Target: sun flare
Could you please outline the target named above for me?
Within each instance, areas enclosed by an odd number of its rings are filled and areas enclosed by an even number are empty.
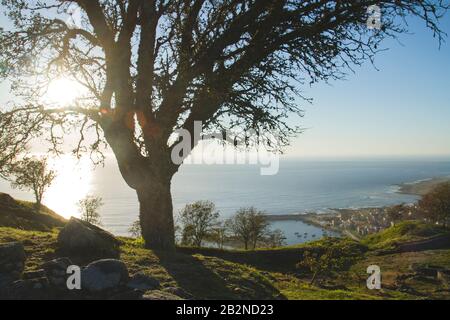
[[[69,156],[65,156],[60,158],[54,158],[50,160],[50,167],[57,172],[57,177],[52,185],[49,189],[44,198],[44,204],[48,206],[48,207],[66,218],[73,216],[77,217],[79,214],[77,205],[78,201],[87,196],[91,189],[92,173],[92,168],[88,159],[82,159],[78,161],[73,157]]]
[[[51,81],[44,96],[45,103],[54,104],[65,106],[69,106],[75,102],[79,98],[83,95],[83,87],[78,83],[72,80],[65,78],[59,78]]]

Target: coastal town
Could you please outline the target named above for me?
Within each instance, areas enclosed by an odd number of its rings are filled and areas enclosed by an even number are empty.
[[[428,218],[424,216],[417,203],[411,203],[409,204],[401,204],[389,206],[366,208],[340,208],[338,209],[330,208],[327,213],[321,213],[311,212],[300,214],[295,214],[279,215],[275,216],[271,215],[265,217],[270,221],[300,221],[321,228],[326,236],[328,231],[358,239],[371,234],[376,233],[393,226],[397,223],[404,220],[418,220],[426,222],[430,222]],[[397,192],[407,194],[422,196],[438,185],[450,181],[450,177],[440,177],[411,183],[405,183],[398,186],[399,188]]]
[[[399,205],[386,207],[372,208],[344,209],[333,209],[331,213],[322,214],[314,213],[309,213],[301,216],[301,220],[306,223],[314,225],[323,229],[332,231],[349,236],[353,238],[359,238],[374,233],[378,232],[395,225],[396,222],[403,220],[423,220],[417,207],[414,203],[413,205]]]

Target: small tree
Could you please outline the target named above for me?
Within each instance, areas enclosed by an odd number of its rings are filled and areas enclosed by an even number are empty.
[[[270,230],[266,235],[264,241],[266,245],[272,248],[280,247],[285,245],[286,243],[286,237],[283,231],[279,229],[275,229],[277,230]]]
[[[223,249],[225,244],[228,239],[229,235],[228,234],[229,232],[226,224],[225,223],[221,223],[212,229],[212,230],[209,236],[210,240],[216,244],[219,249]]]
[[[264,235],[267,234],[268,228],[268,223],[262,212],[253,207],[249,208],[243,208],[239,209],[235,215],[226,222],[235,237],[243,242],[245,250],[248,250],[250,244],[254,250],[258,242],[264,239]]]
[[[180,221],[182,225],[182,244],[195,246],[197,247],[201,247],[203,241],[211,232],[218,222],[219,213],[216,209],[214,203],[207,201],[199,201],[185,206],[180,213]]]
[[[353,259],[352,257],[348,257],[341,254],[341,252],[333,247],[330,247],[322,254],[312,251],[306,251],[304,252],[302,261],[297,264],[297,268],[305,268],[310,271],[313,275],[309,284],[313,285],[318,278],[322,275],[326,273],[330,273],[334,271],[340,270],[349,264]]]
[[[44,194],[51,185],[56,177],[56,172],[49,169],[47,158],[43,157],[42,158],[32,157],[27,157],[11,166],[11,173],[14,177],[12,183],[12,187],[24,190],[31,190],[34,194],[36,203],[35,204],[36,211],[39,212]]]
[[[79,201],[78,204],[79,210],[81,214],[81,220],[82,220],[94,225],[101,225],[101,217],[98,211],[103,205],[103,201],[101,197],[95,197],[90,195],[85,198]]]
[[[131,236],[135,238],[139,238],[142,236],[140,222],[141,221],[137,220],[133,222],[129,228],[128,231],[131,235]]]
[[[434,188],[433,190],[424,196],[422,198],[419,203],[420,208],[426,216],[437,223],[441,223],[445,227],[447,227],[450,216],[450,183],[443,183]]]

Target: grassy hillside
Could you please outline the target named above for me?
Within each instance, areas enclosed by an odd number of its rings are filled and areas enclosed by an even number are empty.
[[[347,239],[329,238],[298,246],[250,252],[240,251],[225,251],[210,249],[179,248],[176,253],[162,253],[144,249],[140,241],[123,237],[120,259],[126,263],[131,274],[142,272],[159,279],[163,288],[179,287],[199,299],[424,299],[450,299],[450,291],[439,282],[431,278],[412,276],[411,265],[431,265],[450,268],[450,249],[380,255],[370,248],[382,244],[435,236],[443,231],[430,226],[406,223],[365,239],[363,244]],[[38,270],[43,262],[58,257],[56,246],[57,231],[44,232],[19,230],[12,228],[0,228],[0,242],[21,241],[25,246],[28,257],[26,271]],[[310,285],[311,273],[295,268],[305,251],[322,252],[331,246],[335,247],[341,255],[352,257],[352,264],[346,268],[323,275],[318,283]],[[373,264],[380,265],[383,276],[383,288],[379,291],[371,291],[366,288],[366,267]],[[89,261],[78,261],[73,262],[82,265]]]
[[[128,238],[121,238],[120,259],[125,262],[131,274],[144,273],[158,279],[163,288],[180,288],[193,297],[199,299],[424,299],[450,299],[450,289],[448,285],[439,281],[435,278],[419,274],[414,270],[430,266],[450,269],[450,241],[438,250],[429,246],[415,249],[413,244],[449,235],[449,231],[437,226],[411,221],[407,221],[376,234],[368,236],[360,242],[346,238],[326,238],[305,244],[280,248],[251,251],[179,247],[175,253],[162,253],[144,249],[141,241]],[[44,262],[60,257],[57,247],[57,237],[59,230],[66,222],[63,218],[45,207],[38,213],[34,212],[32,203],[15,200],[6,194],[0,194],[0,243],[18,241],[23,243],[27,254],[26,271],[38,271]],[[306,254],[313,254],[320,257],[331,248],[348,263],[337,269],[325,272],[314,285],[310,284],[312,276],[310,269],[299,268],[298,263],[303,260]],[[383,279],[381,291],[371,291],[366,288],[367,267],[374,264],[381,267]],[[82,257],[70,257],[77,265],[85,265],[92,261]],[[403,247],[403,252],[393,252],[392,248]]]
[[[446,235],[450,235],[450,232],[442,227],[417,221],[405,221],[383,231],[369,236],[362,240],[362,244],[367,245],[371,250],[380,249],[388,249],[392,248],[401,243],[424,240],[433,237]]]
[[[66,224],[66,220],[51,210],[44,206],[42,206],[40,211],[38,214],[33,208],[33,203],[25,201],[16,200],[7,194],[0,193],[0,227],[10,227],[25,230],[50,231],[54,228],[62,227]]]

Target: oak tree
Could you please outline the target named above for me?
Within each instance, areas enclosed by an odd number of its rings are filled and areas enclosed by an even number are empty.
[[[55,151],[62,151],[63,137],[78,135],[79,139],[73,148],[77,155],[88,151],[96,162],[102,159],[101,153],[106,145],[113,151],[121,173],[128,186],[136,191],[140,205],[140,221],[146,246],[171,250],[174,246],[174,228],[171,192],[171,181],[181,165],[171,160],[171,153],[179,138],[174,133],[179,128],[193,133],[195,121],[202,121],[204,131],[252,129],[277,135],[280,142],[273,149],[282,148],[299,129],[286,120],[289,116],[301,115],[301,85],[341,78],[353,67],[373,58],[380,49],[380,41],[406,31],[406,17],[418,17],[440,40],[444,34],[439,27],[439,19],[448,8],[447,0],[353,0],[349,1],[305,0],[1,0],[2,10],[10,20],[0,32],[0,51],[1,75],[11,81],[15,105],[2,107],[2,117],[14,114],[21,125],[37,124],[36,129],[47,135]],[[42,98],[51,80],[63,77],[78,82],[86,92],[70,106],[44,103]],[[373,29],[371,9],[376,4],[381,10],[382,24]],[[75,12],[77,19],[66,19]]]

